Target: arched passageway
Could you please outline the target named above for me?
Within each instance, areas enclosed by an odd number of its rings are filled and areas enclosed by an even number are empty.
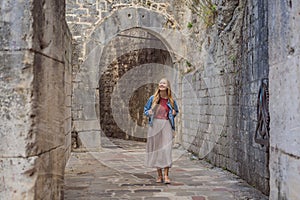
[[[102,61],[99,67],[106,69],[100,74],[99,85],[99,116],[101,129],[104,135],[110,137],[114,137],[126,139],[145,140],[145,135],[137,137],[135,133],[135,127],[131,127],[128,131],[133,130],[129,133],[127,133],[119,127],[114,118],[121,115],[118,113],[113,113],[112,105],[113,99],[111,99],[116,85],[121,78],[125,74],[130,70],[135,70],[148,63],[148,71],[139,71],[139,77],[131,76],[126,76],[122,83],[127,84],[122,86],[124,90],[128,91],[129,98],[129,102],[117,102],[119,107],[123,109],[127,107],[129,111],[129,116],[136,125],[132,125],[143,127],[147,125],[147,120],[144,116],[143,112],[143,108],[148,98],[153,94],[157,84],[155,83],[147,83],[145,80],[161,78],[167,75],[164,71],[163,66],[156,74],[148,73],[153,70],[151,65],[155,65],[158,64],[172,68],[173,63],[171,56],[166,47],[161,40],[143,29],[134,28],[129,30],[121,32],[104,47],[102,54]],[[140,82],[139,88],[131,93],[129,91],[132,86],[132,82],[136,82]],[[158,75],[158,77],[153,77],[154,75]],[[143,78],[145,82],[142,81]]]
[[[90,35],[84,43],[85,49],[85,56],[80,70],[76,75],[76,82],[73,95],[73,132],[76,132],[82,148],[89,151],[98,151],[101,146],[101,136],[110,136],[127,139],[145,140],[146,131],[144,127],[146,119],[142,116],[142,110],[147,98],[153,93],[155,86],[162,77],[168,78],[172,82],[174,95],[180,98],[180,94],[179,89],[181,80],[179,70],[180,58],[184,57],[187,53],[184,48],[177,48],[186,46],[186,40],[185,36],[175,29],[166,29],[171,19],[161,13],[141,8],[128,8],[115,11],[112,15],[95,25],[94,29]]]

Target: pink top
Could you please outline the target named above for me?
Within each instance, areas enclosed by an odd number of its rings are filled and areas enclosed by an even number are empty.
[[[169,108],[167,104],[168,100],[169,99],[161,98],[160,97],[159,105],[155,113],[155,118],[160,119],[167,119],[168,121],[168,114],[170,109]]]

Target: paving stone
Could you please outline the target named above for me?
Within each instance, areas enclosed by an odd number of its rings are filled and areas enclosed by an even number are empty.
[[[205,200],[207,199],[203,196],[194,196],[193,195],[192,200]]]
[[[183,191],[182,192],[178,192],[177,191],[176,196],[192,196],[195,194],[192,192],[187,192]]]
[[[234,175],[201,161],[189,159],[189,154],[183,151],[173,151],[173,154],[179,154],[178,159],[174,160],[173,166],[170,170],[170,174],[171,184],[155,183],[156,173],[156,169],[150,169],[143,167],[145,142],[124,141],[119,139],[110,139],[120,147],[112,150],[104,148],[101,152],[72,153],[70,161],[68,162],[65,174],[65,185],[64,200],[83,199],[131,199],[158,200],[162,199],[181,200],[240,200],[244,199],[259,200],[267,200],[268,198],[241,179]],[[86,167],[88,162],[92,167]],[[122,162],[119,161],[122,156]]]

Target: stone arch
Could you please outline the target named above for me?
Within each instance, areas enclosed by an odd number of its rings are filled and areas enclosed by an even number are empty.
[[[157,37],[171,50],[172,48],[171,38],[165,37],[166,36],[171,36],[167,34],[181,31],[179,25],[173,26],[169,25],[177,24],[173,19],[163,13],[155,11],[141,7],[128,7],[121,9],[117,10],[94,25],[90,35],[87,37],[85,50],[87,56],[97,45],[104,45],[117,35],[120,32],[134,28],[140,28],[151,33]],[[176,36],[178,38],[178,32]]]
[[[145,129],[139,130],[139,127],[145,127],[147,123],[147,119],[143,114],[143,108],[147,100],[153,93],[156,87],[156,78],[160,78],[166,74],[164,68],[168,66],[172,68],[173,64],[171,56],[166,47],[161,40],[148,32],[138,28],[134,28],[122,32],[110,41],[104,48],[101,56],[102,60],[99,65],[99,70],[101,70],[99,81],[99,110],[98,118],[100,119],[101,128],[105,136],[145,141],[146,136]],[[122,119],[128,119],[125,125]],[[155,71],[157,72],[154,78]],[[144,132],[144,134],[137,134]],[[136,71],[134,74],[132,71]],[[118,106],[115,108],[112,106]],[[130,120],[132,123],[128,123]],[[140,124],[137,123],[139,120]]]
[[[81,120],[73,121],[74,127],[79,133],[80,138],[85,147],[89,150],[98,150],[100,146],[100,135],[101,131],[100,124],[97,117],[97,108],[95,108],[95,104],[99,101],[98,91],[100,74],[105,71],[106,66],[99,67],[101,63],[102,56],[105,45],[120,33],[127,30],[139,28],[152,34],[161,40],[167,51],[169,51],[172,58],[172,62],[176,63],[177,55],[184,58],[186,54],[185,48],[177,48],[178,46],[185,47],[187,42],[185,35],[181,33],[179,29],[168,28],[171,19],[167,16],[161,13],[138,7],[136,8],[130,7],[115,11],[96,25],[92,33],[85,42],[85,59],[81,67],[81,72],[76,76],[76,80],[82,80],[79,84],[78,89],[74,90],[74,95],[75,103],[79,104],[82,110],[82,116]],[[168,77],[173,82],[178,80],[177,77]]]

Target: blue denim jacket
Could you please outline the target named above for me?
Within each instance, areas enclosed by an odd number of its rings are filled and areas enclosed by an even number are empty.
[[[172,129],[175,130],[175,117],[179,111],[178,112],[178,107],[176,102],[174,99],[174,108],[173,108],[172,107],[169,100],[168,99],[167,105],[170,109],[168,115],[169,120],[171,124]],[[149,99],[144,107],[144,113],[148,118],[149,116],[149,125],[152,126],[153,122],[154,115],[149,115],[149,112],[147,112],[151,109],[152,103],[154,96],[153,94]],[[175,115],[172,114],[172,110],[174,109],[176,113]]]

